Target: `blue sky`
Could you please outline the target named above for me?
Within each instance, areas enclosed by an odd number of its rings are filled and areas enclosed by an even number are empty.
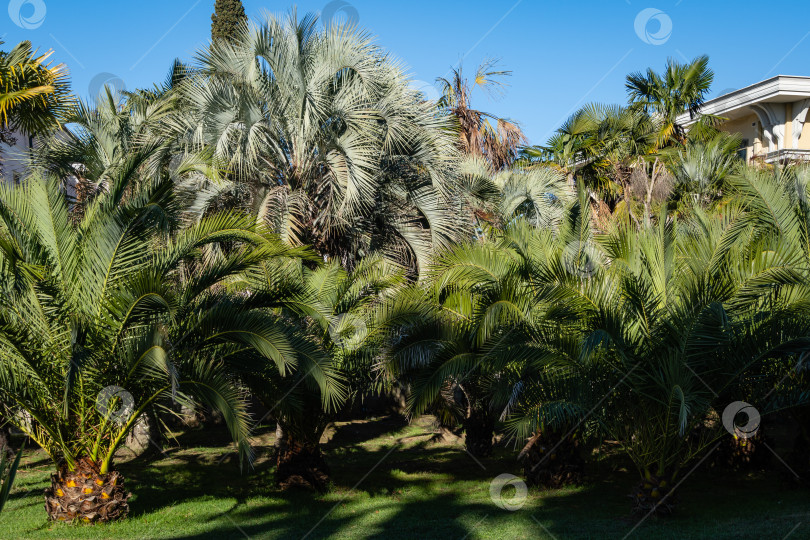
[[[333,11],[336,17],[349,16],[378,37],[378,43],[407,65],[413,78],[431,83],[461,61],[469,73],[485,58],[499,58],[502,67],[513,71],[506,95],[496,101],[483,93],[475,95],[477,108],[520,121],[533,144],[540,144],[574,110],[586,102],[625,102],[624,80],[625,74],[651,66],[660,71],[669,56],[682,60],[708,53],[716,76],[712,94],[744,86],[777,74],[810,75],[810,27],[805,0],[768,3],[683,0],[520,1],[432,0],[387,1],[383,0],[302,0],[297,3],[299,13]],[[118,78],[130,89],[146,86],[164,78],[174,57],[188,60],[208,41],[214,0],[1,0],[9,4],[8,14],[0,11],[0,35],[8,45],[27,38],[42,50],[54,48],[56,59],[69,65],[76,94],[85,97],[91,94],[90,85]],[[243,0],[248,16],[256,18],[265,11],[286,12],[292,4],[285,1]]]

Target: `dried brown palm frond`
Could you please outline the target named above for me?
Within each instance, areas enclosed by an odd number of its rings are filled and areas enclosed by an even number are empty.
[[[439,103],[454,120],[459,136],[459,148],[466,154],[486,158],[497,171],[507,167],[517,158],[519,149],[528,143],[527,138],[517,123],[471,107],[471,92],[476,86],[491,94],[502,94],[506,86],[501,79],[510,75],[510,71],[497,70],[496,61],[488,60],[479,66],[472,81],[465,79],[462,66],[452,70],[452,76],[449,80],[444,78],[438,79],[443,89],[443,95]]]

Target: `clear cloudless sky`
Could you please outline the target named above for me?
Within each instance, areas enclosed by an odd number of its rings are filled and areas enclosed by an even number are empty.
[[[470,76],[482,59],[497,58],[503,68],[513,71],[506,94],[496,100],[482,92],[474,95],[476,108],[519,121],[533,144],[540,144],[579,106],[592,101],[615,103],[625,102],[624,77],[631,72],[651,67],[661,71],[668,56],[682,61],[707,53],[716,75],[711,95],[748,85],[777,74],[810,75],[810,23],[807,0],[788,1],[608,0],[574,1],[506,0],[336,0],[299,0],[297,13],[332,12],[337,19],[348,17],[378,37],[377,42],[405,64],[414,79],[431,83],[461,61]],[[174,57],[188,61],[209,41],[213,0],[2,0],[10,13],[0,12],[0,36],[8,47],[25,38],[42,50],[53,49],[55,59],[68,65],[76,94],[85,98],[96,92],[100,81],[119,79],[129,89],[149,86],[164,79]],[[287,13],[293,4],[285,0],[243,0],[248,16],[255,19],[265,13]]]

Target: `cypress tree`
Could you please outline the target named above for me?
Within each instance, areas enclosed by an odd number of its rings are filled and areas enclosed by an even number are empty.
[[[223,39],[232,41],[239,26],[243,24],[247,23],[247,17],[241,0],[216,0],[214,10],[212,17],[212,41]]]

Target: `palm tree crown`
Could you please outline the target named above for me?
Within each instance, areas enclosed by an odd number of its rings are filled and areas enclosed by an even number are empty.
[[[411,88],[400,66],[374,44],[370,35],[354,28],[335,25],[318,32],[316,16],[307,16],[299,21],[294,11],[286,20],[272,17],[237,32],[233,44],[218,41],[199,55],[204,75],[186,84],[184,98],[195,113],[186,119],[184,136],[191,146],[210,148],[216,164],[227,172],[223,180],[205,191],[205,200],[216,201],[225,193],[247,189],[247,205],[285,239],[295,244],[310,243],[326,257],[336,257],[349,267],[356,258],[377,249],[393,254],[404,252],[424,262],[431,244],[443,244],[456,233],[438,208],[452,190],[453,142],[446,130],[446,121]]]

